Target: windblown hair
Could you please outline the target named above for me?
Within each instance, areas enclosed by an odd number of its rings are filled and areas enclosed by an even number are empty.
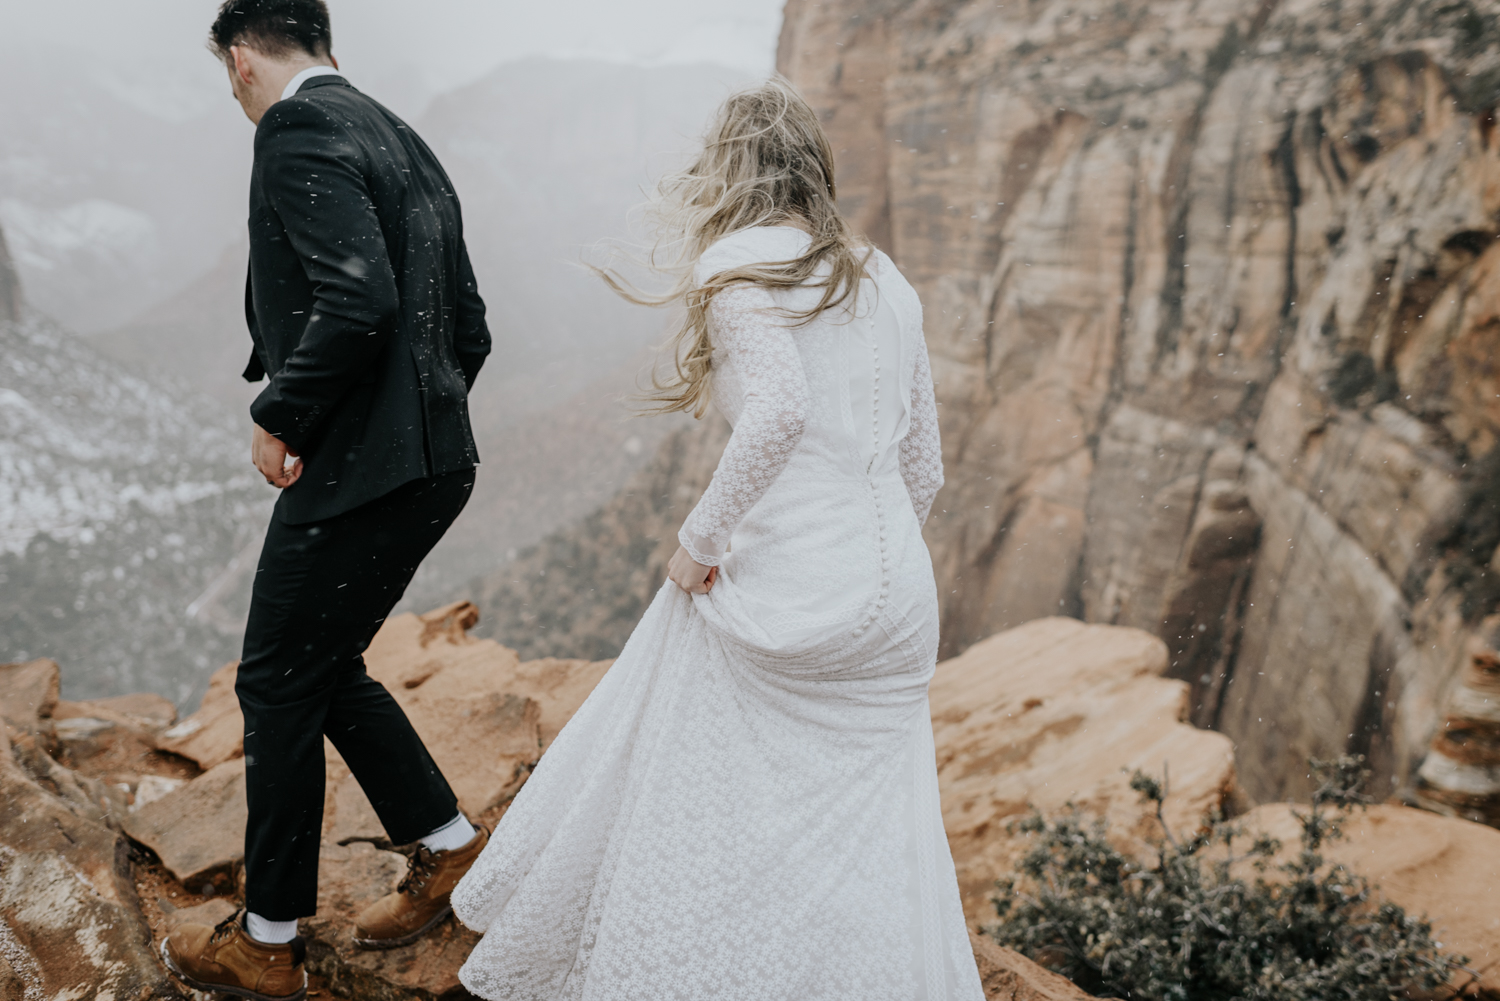
[[[735,284],[750,284],[774,290],[807,286],[823,289],[818,303],[805,311],[783,310],[784,317],[803,324],[829,309],[841,307],[856,296],[870,249],[855,254],[860,241],[837,210],[832,148],[815,112],[788,81],[777,77],[731,96],[718,111],[704,139],[702,153],[685,169],[662,178],[648,210],[655,222],[657,241],[645,263],[674,282],[664,294],[646,294],[611,269],[593,268],[615,292],[633,303],[654,306],[684,305],[686,315],[670,342],[672,365],[664,381],[660,372],[653,375],[653,390],[644,396],[650,413],[689,412],[701,418],[710,402],[710,375],[713,346],[708,318],[713,297]],[[811,232],[808,251],[796,259],[735,268],[715,275],[699,286],[693,270],[706,249],[724,236],[754,226],[801,224]]]
[[[211,27],[208,48],[221,60],[228,58],[231,45],[246,45],[267,56],[280,59],[299,51],[316,58],[327,58],[331,52],[330,14],[325,0],[224,0]]]

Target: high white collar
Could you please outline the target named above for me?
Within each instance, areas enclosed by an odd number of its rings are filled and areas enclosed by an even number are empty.
[[[338,69],[327,65],[317,65],[302,70],[291,79],[284,89],[281,95],[281,100],[285,100],[296,94],[305,81],[315,77],[327,75],[342,75]]]

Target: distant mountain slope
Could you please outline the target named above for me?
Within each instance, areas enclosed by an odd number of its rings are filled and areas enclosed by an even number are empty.
[[[19,320],[21,303],[21,292],[18,278],[14,269],[7,242],[2,231],[0,231],[0,322]]]
[[[252,349],[245,319],[244,296],[248,239],[242,234],[218,256],[215,265],[180,292],[147,308],[126,324],[85,337],[90,345],[134,371],[159,380],[174,380],[220,403],[237,418],[247,435],[250,427],[248,408],[261,387],[246,383],[241,376]]]
[[[0,322],[0,568],[0,662],[47,655],[67,664],[68,694],[75,698],[149,688],[181,701],[200,695],[211,669],[238,654],[240,616],[247,605],[249,573],[224,574],[237,555],[252,550],[268,514],[269,491],[248,466],[243,439],[212,406],[124,373],[51,322],[31,314],[19,322]]]
[[[736,70],[710,65],[646,68],[589,61],[566,61],[536,58],[504,65],[482,80],[439,97],[413,126],[432,147],[451,176],[463,205],[465,233],[495,338],[495,351],[471,401],[481,435],[550,409],[630,362],[663,328],[661,313],[627,305],[577,263],[597,240],[631,236],[627,217],[657,175],[688,157],[707,118],[729,90],[749,81]],[[181,378],[199,391],[228,396],[238,408],[245,389],[236,383],[250,346],[242,312],[246,253],[243,222],[236,222],[234,240],[185,287],[87,337],[101,350],[132,366]],[[242,180],[232,196],[240,214],[244,194]],[[621,389],[630,388],[635,369],[631,366]]]
[[[482,611],[475,635],[491,637],[518,650],[523,659],[550,656],[596,660],[617,656],[666,576],[666,564],[678,545],[676,531],[703,492],[730,433],[728,424],[715,413],[699,423],[653,418],[644,423],[670,429],[650,460],[605,504],[572,524],[567,524],[475,581],[469,591]]]
[[[182,288],[212,263],[217,252],[243,230],[245,184],[249,174],[253,130],[231,98],[223,72],[206,52],[185,79],[159,67],[133,67],[124,75],[105,61],[77,58],[77,53],[0,37],[0,89],[18,97],[0,103],[0,218],[30,303],[76,332],[87,333],[117,325],[148,304]]]
[[[613,369],[661,333],[662,315],[621,302],[577,262],[599,240],[632,236],[628,218],[657,176],[686,162],[709,116],[731,89],[749,82],[740,72],[709,64],[648,68],[589,61],[566,61],[536,58],[504,65],[479,82],[438,97],[415,125],[450,173],[464,208],[466,237],[496,338],[495,369],[480,386],[480,410],[545,409]]]

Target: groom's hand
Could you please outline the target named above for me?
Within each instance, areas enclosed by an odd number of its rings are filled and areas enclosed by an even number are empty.
[[[253,434],[251,461],[269,484],[283,489],[292,485],[301,475],[303,468],[302,460],[296,457],[296,453],[288,450],[285,444],[256,424]],[[297,459],[289,468],[286,464],[288,456]]]
[[[669,579],[689,594],[706,594],[711,588],[717,576],[717,567],[705,566],[694,561],[683,546],[679,546],[668,564]]]

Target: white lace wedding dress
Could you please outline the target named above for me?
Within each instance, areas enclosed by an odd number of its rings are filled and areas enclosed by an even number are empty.
[[[920,528],[942,479],[936,408],[916,295],[886,256],[874,254],[856,306],[796,327],[776,315],[776,307],[807,308],[820,293],[733,286],[712,300],[714,400],[735,429],[710,486],[682,529],[680,540],[700,563],[721,566],[711,593],[692,597],[665,583],[612,668],[546,753],[451,901],[460,920],[485,934],[460,972],[465,987],[483,998],[534,1001],[983,1001],[940,814],[927,688],[936,661],[938,618],[934,577]],[[698,278],[746,263],[784,261],[804,253],[808,237],[793,228],[763,227],[731,234],[703,255]]]

